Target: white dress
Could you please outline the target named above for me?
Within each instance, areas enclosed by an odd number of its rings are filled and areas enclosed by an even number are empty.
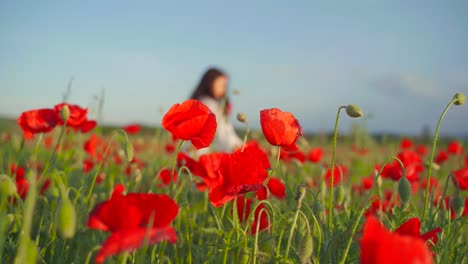
[[[218,152],[230,152],[236,148],[242,146],[242,141],[236,133],[233,126],[229,121],[227,117],[223,112],[223,110],[220,105],[220,102],[210,97],[205,96],[198,99],[203,103],[216,115],[217,127],[215,138],[211,146],[211,147],[200,149],[197,151],[198,155],[206,154],[212,149]]]

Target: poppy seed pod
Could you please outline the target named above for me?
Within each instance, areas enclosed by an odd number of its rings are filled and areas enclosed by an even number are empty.
[[[240,122],[245,123],[247,122],[247,118],[244,113],[241,113],[241,112],[237,114],[237,120]]]
[[[69,239],[71,238],[75,235],[76,227],[76,212],[74,206],[68,198],[68,197],[64,196],[61,201],[59,205],[57,218],[58,224],[59,232],[63,239]]]
[[[351,104],[346,106],[346,112],[349,116],[354,118],[358,118],[363,116],[363,113],[361,109],[356,105]]]
[[[398,184],[398,193],[403,205],[406,205],[409,201],[411,197],[411,186],[409,182],[406,177],[401,177]]]
[[[455,212],[456,216],[458,216],[462,215],[464,208],[464,202],[462,198],[458,195],[457,195],[453,198],[452,199],[452,205]]]
[[[0,196],[5,194],[5,196],[10,196],[14,195],[17,191],[16,185],[15,185],[10,177],[4,174],[0,175]]]
[[[70,110],[68,106],[69,105],[63,105],[63,106],[60,110],[60,116],[64,123],[66,123],[70,117]]]
[[[456,105],[463,105],[465,102],[465,95],[462,93],[456,93],[453,98],[455,106]]]

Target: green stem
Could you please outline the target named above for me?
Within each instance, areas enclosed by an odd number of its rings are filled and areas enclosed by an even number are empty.
[[[303,192],[303,194],[299,196],[297,202],[297,206],[293,221],[288,239],[286,250],[283,260],[283,263],[287,263],[286,262],[288,258],[290,248],[292,240],[292,238],[294,234],[295,227],[296,227],[299,214],[301,212],[302,202],[303,198],[305,197]]]
[[[15,264],[23,263],[26,261],[28,252],[28,246],[31,242],[30,233],[31,233],[33,216],[34,216],[34,209],[38,194],[36,174],[32,173],[29,176],[29,184],[30,184],[23,210],[23,223],[21,231],[19,236],[19,245],[17,250],[17,254],[15,258]],[[50,167],[50,164],[54,161],[56,154],[57,147],[63,136],[66,126],[64,123],[61,130],[60,135],[56,143],[51,156],[49,160],[41,174],[43,177]]]
[[[263,185],[266,186],[267,186],[268,183],[273,173],[277,168],[279,163],[281,151],[281,146],[278,146],[277,149],[277,154],[275,164],[273,167],[273,169],[269,171],[268,175],[266,180],[265,180]]]
[[[421,224],[425,219],[427,213],[428,201],[430,185],[430,181],[432,170],[432,166],[435,154],[437,143],[440,125],[445,115],[450,107],[457,100],[453,99],[447,104],[447,105],[441,115],[437,124],[433,140],[433,142],[431,154],[429,162],[428,174],[427,175],[425,195],[424,202],[424,207],[422,216],[421,220]]]
[[[110,139],[108,144],[105,150],[101,160],[94,174],[92,182],[89,190],[87,195],[85,199],[85,203],[89,206],[90,199],[94,189],[97,178],[102,168],[104,162],[110,149],[112,142],[117,134],[115,132]]]
[[[341,109],[347,108],[345,107],[347,106],[342,106],[338,108],[338,110],[335,122],[334,132],[333,139],[333,145],[331,163],[331,179],[330,190],[328,206],[328,226],[333,232],[333,226],[332,222],[333,214],[333,207],[334,185],[334,172],[336,149],[337,143],[337,139],[339,120]]]
[[[171,194],[174,188],[174,175],[177,163],[177,157],[184,142],[185,141],[181,140],[180,141],[177,146],[175,153],[175,155],[171,171],[170,180],[170,192]]]
[[[248,136],[248,135],[250,132],[250,127],[247,121],[245,123],[247,128],[246,129],[245,135],[244,135],[242,147],[241,152],[243,152],[244,151]]]

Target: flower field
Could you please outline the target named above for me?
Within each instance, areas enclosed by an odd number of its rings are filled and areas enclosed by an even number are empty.
[[[359,135],[367,139],[338,135],[339,119],[365,117],[365,111],[352,104],[338,107],[333,136],[306,136],[294,114],[277,108],[263,109],[259,114],[261,131],[250,130],[248,117],[239,113],[237,126],[244,127],[243,145],[232,152],[214,152],[198,155],[197,150],[212,146],[218,124],[215,115],[201,101],[189,100],[174,104],[162,117],[161,128],[150,129],[134,124],[114,129],[104,128],[92,118],[88,109],[71,103],[62,103],[44,109],[25,109],[14,126],[7,126],[0,131],[0,261],[4,263],[333,263],[468,263],[468,152],[463,141],[454,139],[439,140],[438,132],[445,114],[450,115],[450,107],[465,107],[465,96],[457,93],[441,111],[440,121],[433,125],[435,133],[429,140],[405,138],[377,141],[366,135]]]

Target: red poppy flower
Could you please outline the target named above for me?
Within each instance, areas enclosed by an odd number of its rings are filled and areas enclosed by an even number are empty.
[[[112,232],[100,249],[95,258],[96,263],[101,263],[108,257],[124,252],[136,249],[143,245],[145,238],[149,238],[149,245],[162,241],[167,241],[173,243],[176,241],[176,233],[170,224],[177,215],[179,210],[177,204],[170,198],[166,195],[131,193],[123,196],[120,191],[114,193],[110,199],[96,206],[90,214],[88,220],[87,225],[89,228]]]
[[[165,168],[165,169],[160,170],[157,177],[161,179],[163,184],[167,186],[168,185],[169,185],[171,181],[176,182],[177,180],[177,170],[174,171],[174,174],[172,178],[171,175],[171,169],[169,169]]]
[[[185,140],[190,140],[196,149],[206,148],[211,144],[214,138],[217,126],[216,117],[210,110],[209,108],[198,100],[191,99],[179,104],[174,104],[164,116],[162,122],[163,127],[170,132],[175,138]]]
[[[463,147],[461,143],[457,141],[451,141],[449,144],[447,149],[449,154],[458,155],[462,155],[463,153]]]
[[[174,144],[166,144],[165,146],[165,150],[167,154],[172,154],[174,151],[175,153],[176,147]]]
[[[87,121],[87,117],[88,109],[83,108],[77,105],[73,105],[66,103],[61,103],[57,105],[56,104],[55,109],[58,115],[63,107],[63,106],[67,105],[70,111],[70,115],[67,121],[66,125],[70,127],[76,128],[80,128],[83,123]],[[59,117],[59,122],[62,126],[63,120]]]
[[[97,158],[99,153],[99,148],[103,146],[104,144],[103,140],[97,135],[96,134],[92,134],[90,138],[86,141],[85,142],[83,146],[84,150],[92,157]]]
[[[419,174],[424,170],[423,162],[419,155],[415,152],[406,150],[399,153],[396,157],[402,162],[405,172],[406,178],[411,182],[419,180],[420,176]],[[402,169],[399,162],[395,160],[391,163],[385,166],[382,172],[382,177],[386,178],[390,178],[394,180],[394,181],[398,181],[402,176]]]
[[[394,232],[398,234],[412,236],[416,238],[419,238],[426,242],[430,240],[433,244],[437,244],[438,240],[438,238],[437,234],[443,231],[440,227],[436,228],[423,234],[420,234],[420,222],[419,218],[411,218],[408,220],[395,230]],[[427,245],[431,245],[431,242],[430,244]]]
[[[428,154],[429,150],[428,149],[425,145],[419,145],[415,150],[420,156],[424,156]]]
[[[360,259],[362,264],[373,264],[378,263],[382,264],[399,263],[426,263],[430,264],[433,263],[432,254],[422,239],[407,235],[402,235],[397,233],[393,233],[387,230],[378,219],[372,216],[367,219],[364,225],[362,237],[360,243],[360,248],[361,254]]]
[[[468,167],[464,167],[466,168],[463,168],[453,172],[453,173],[457,179],[460,189],[465,190],[467,190],[468,188]],[[456,184],[455,181],[454,184]]]
[[[366,190],[370,190],[374,182],[374,177],[375,176],[371,175],[370,176],[362,178],[361,180],[362,184],[362,187]]]
[[[282,160],[289,163],[293,158],[301,163],[304,163],[306,158],[304,153],[300,151],[286,151],[282,149],[281,148],[280,159]]]
[[[311,161],[313,163],[318,163],[322,160],[323,154],[323,150],[321,148],[317,147],[316,148],[312,148],[309,152],[308,157],[309,161]]]
[[[400,148],[403,149],[408,149],[412,148],[413,144],[413,141],[412,140],[408,138],[404,138],[404,140],[403,138],[400,144]]]
[[[199,157],[199,161],[196,161],[182,152],[178,154],[178,163],[179,167],[183,166],[187,167],[190,171],[192,175],[200,177],[203,181],[198,183],[197,186],[198,190],[203,191],[208,188],[212,188],[219,184],[220,180],[219,171],[223,163],[228,156],[228,153],[222,153],[218,152],[206,154]]]
[[[267,168],[271,168],[270,162],[268,156],[264,150],[263,150],[258,142],[254,140],[247,142],[244,147],[244,152],[248,152],[254,156],[258,161],[262,163],[262,167],[263,166]],[[241,152],[242,148],[242,147],[238,148],[233,152]]]
[[[343,165],[335,165],[333,173],[333,186],[336,186],[345,178],[345,174],[347,173],[347,167]],[[327,186],[331,186],[331,181],[332,169],[328,169],[325,175],[325,179],[327,184]]]
[[[246,151],[242,152],[235,152],[224,157],[221,161],[221,165],[218,171],[219,179],[218,184],[210,188],[209,199],[214,206],[218,207],[233,199],[236,196],[252,191],[257,191],[263,188],[263,183],[267,177],[267,169],[264,164],[262,164],[256,156],[249,152]]]
[[[39,133],[45,133],[49,132],[54,129],[59,122],[59,117],[54,109],[37,109],[33,110],[30,110],[22,113],[17,121],[23,132],[25,138],[27,139],[32,138],[34,134]]]
[[[263,231],[269,227],[269,223],[267,213],[261,210],[266,208],[263,204],[260,204],[255,211],[254,220],[251,227],[251,234],[256,234],[257,230],[257,225],[259,225],[259,231]],[[239,217],[240,221],[245,224],[248,220],[250,215],[253,201],[252,199],[247,199],[242,195],[237,197],[237,210]]]
[[[83,171],[84,173],[88,173],[94,168],[94,164],[93,160],[89,159],[85,159],[83,162]]]
[[[131,124],[129,125],[128,125],[124,127],[123,128],[124,131],[129,134],[136,134],[140,132],[141,128],[142,127],[138,124]]]
[[[448,160],[449,158],[448,154],[444,150],[440,150],[438,154],[435,159],[435,162],[440,165],[444,162]]]
[[[85,120],[80,126],[79,128],[82,133],[87,133],[92,130],[97,126],[97,122],[94,120]]]
[[[277,108],[270,109],[260,110],[260,120],[263,133],[266,139],[271,145],[283,147],[289,150],[299,150],[296,144],[298,137],[302,135],[302,129],[298,121],[291,113],[287,112],[283,112]]]
[[[268,182],[267,185],[268,189],[272,195],[280,199],[284,199],[286,196],[286,191],[284,183],[278,178],[272,177],[271,177]]]

